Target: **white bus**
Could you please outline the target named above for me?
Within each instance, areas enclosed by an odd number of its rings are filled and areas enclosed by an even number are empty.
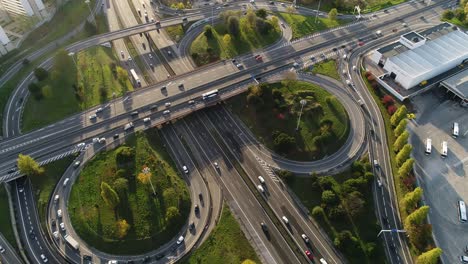
[[[137,85],[140,86],[141,86],[141,82],[138,75],[137,74],[134,69],[130,69],[130,74],[131,72],[132,77]]]
[[[429,138],[427,138],[426,141],[426,145],[425,154],[427,155],[431,154],[432,146],[432,140]]]
[[[459,218],[461,222],[465,222],[467,221],[466,208],[464,201],[458,201],[458,208]]]
[[[452,134],[453,138],[457,138],[459,134],[459,124],[456,122],[454,122],[452,126]]]
[[[447,148],[447,143],[448,142],[444,141],[442,143],[442,150],[441,154],[442,158],[443,158],[447,157],[448,147]]]
[[[216,90],[213,90],[209,92],[202,94],[202,96],[203,100],[204,100],[217,96],[219,92],[218,92],[217,88]]]

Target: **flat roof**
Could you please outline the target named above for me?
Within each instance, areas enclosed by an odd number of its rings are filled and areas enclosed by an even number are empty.
[[[468,35],[458,30],[455,30],[434,40],[428,41],[423,45],[411,50],[409,50],[387,59],[392,61],[392,62],[409,76],[416,77],[435,70],[455,60],[468,57]]]
[[[457,27],[449,23],[445,22],[444,22],[428,29],[422,31],[418,33],[430,40],[434,40],[440,37],[456,30],[457,30]]]
[[[466,69],[459,73],[458,73],[447,79],[442,82],[443,85],[456,94],[464,99],[468,99],[468,69]]]
[[[408,40],[409,41],[414,43],[419,42],[425,39],[426,38],[417,33],[413,31],[408,33],[407,33],[402,36],[404,38]]]
[[[377,51],[385,57],[387,58],[395,56],[408,50],[410,50],[408,48],[398,41],[399,42],[395,42],[381,48],[377,49]]]

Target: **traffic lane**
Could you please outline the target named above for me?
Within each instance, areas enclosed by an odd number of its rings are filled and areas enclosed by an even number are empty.
[[[216,130],[225,141],[225,143],[232,149],[240,148],[240,152],[233,153],[237,158],[255,186],[260,185],[264,188],[265,192],[264,198],[273,210],[275,211],[278,218],[285,226],[294,238],[296,243],[303,251],[312,249],[311,244],[314,245],[314,252],[320,251],[329,263],[340,263],[340,258],[335,253],[330,241],[310,222],[306,213],[297,210],[297,206],[293,200],[285,192],[285,188],[270,169],[260,163],[255,154],[250,149],[247,143],[234,134],[230,133],[231,128],[225,125],[221,120],[223,118],[216,118],[218,113],[212,113],[208,114],[212,126],[216,126]],[[310,244],[303,243],[302,234],[305,234],[314,242]],[[265,183],[261,183],[258,178],[259,175],[263,177]],[[286,216],[288,223],[285,223],[282,217]]]
[[[4,261],[6,263],[22,263],[22,261],[18,255],[17,254],[15,249],[5,238],[1,233],[0,236],[0,246],[2,246],[6,252],[0,253],[0,261]]]
[[[15,191],[16,201],[18,206],[19,218],[20,222],[19,229],[21,238],[25,241],[26,250],[30,260],[34,263],[42,263],[41,254],[44,254],[50,263],[61,263],[60,261],[56,260],[46,246],[42,236],[37,216],[34,211],[33,200],[31,199],[32,191],[28,180],[27,180],[19,185],[17,180],[13,184]],[[18,181],[23,181],[25,179],[21,179]]]
[[[260,253],[271,263],[276,263],[281,260],[279,263],[287,263],[291,260],[296,260],[299,262],[279,232],[268,217],[254,196],[250,191],[246,191],[248,188],[235,170],[233,166],[208,134],[208,131],[200,131],[200,126],[184,120],[175,124],[176,130],[184,133],[184,137],[193,150],[192,153],[200,153],[203,157],[203,162],[217,171],[219,181],[226,191],[226,196],[230,201],[231,209],[239,215],[243,220],[244,227],[248,230],[253,240],[259,249]],[[264,236],[260,223],[262,222],[266,223],[270,230],[269,237]],[[216,161],[220,169],[216,170],[212,164]]]

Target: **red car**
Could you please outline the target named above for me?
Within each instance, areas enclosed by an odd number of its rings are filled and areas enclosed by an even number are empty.
[[[305,253],[310,260],[313,260],[313,256],[311,252],[308,250],[306,250]]]
[[[359,42],[358,43],[359,46],[363,46],[364,44],[365,43],[361,41]]]
[[[257,55],[253,57],[258,61],[262,61],[262,56],[261,55]]]

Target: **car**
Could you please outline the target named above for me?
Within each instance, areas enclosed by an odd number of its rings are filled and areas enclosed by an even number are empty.
[[[265,191],[262,185],[258,185],[257,187],[260,192],[264,193]]]
[[[293,66],[294,68],[298,68],[299,67],[299,63],[295,62],[294,61]]]
[[[104,144],[106,140],[107,139],[103,137],[98,139],[100,140],[98,142],[102,144],[103,142]]]
[[[321,264],[328,264],[325,260],[324,258],[320,258],[320,260],[319,260]]]
[[[184,165],[182,168],[183,172],[187,174],[189,173],[189,171],[187,167],[187,166]]]
[[[286,216],[282,216],[282,219],[285,224],[289,224],[289,220],[288,219]]]
[[[159,260],[163,258],[164,256],[164,254],[157,254],[155,257],[156,260]]]
[[[150,111],[154,111],[157,110],[158,106],[157,105],[153,105],[150,107]]]
[[[166,102],[165,105],[165,107],[170,107],[171,106],[171,102]]]
[[[166,86],[162,86],[161,89],[161,91],[163,91],[167,90],[167,87]]]
[[[358,46],[363,46],[365,43],[363,41],[359,41],[358,44]]]
[[[149,117],[147,117],[143,119],[143,123],[144,121],[146,123],[151,121],[151,118]]]
[[[19,187],[19,189],[18,189],[21,194],[24,190],[24,188],[23,187]]]
[[[68,178],[66,178],[63,183],[63,187],[66,187],[70,179]]]
[[[275,2],[274,1],[270,1],[269,4],[271,5],[275,5]]]
[[[407,23],[402,23],[403,28],[404,27],[408,27]]]
[[[285,7],[287,5],[285,3],[281,3],[281,6]]]
[[[124,51],[121,50],[120,53],[123,59],[124,57],[125,59]]]
[[[2,253],[2,255],[5,251],[5,250],[1,245],[0,248],[0,253]]]
[[[169,49],[167,52],[169,56],[172,56],[172,53]]]
[[[119,138],[119,134],[114,134],[113,139],[118,139]]]
[[[91,120],[95,120],[97,117],[97,115],[95,114],[93,114],[89,116],[90,121]]]
[[[131,111],[131,116],[135,117],[138,116],[139,112],[137,111],[133,111],[132,113]]]
[[[376,168],[380,167],[379,166],[378,161],[376,160],[374,160],[373,163]]]
[[[262,61],[262,56],[260,55],[256,55],[254,56],[255,60],[260,61]]]
[[[195,213],[198,213],[200,211],[198,203],[197,205],[196,203],[194,209]]]
[[[254,3],[256,1],[254,0],[250,0],[250,3]]]
[[[129,62],[133,60],[132,59],[129,55],[128,60]]]
[[[188,100],[188,104],[192,105],[196,102],[194,100],[190,100],[189,102]]]
[[[398,30],[399,29],[396,28],[392,29],[392,32],[397,32]]]
[[[152,54],[149,54],[149,59],[152,59],[153,58]]]
[[[356,71],[357,69],[358,68],[354,65],[352,68],[353,71]]]
[[[262,176],[258,176],[258,180],[259,180],[261,184],[265,184],[265,181],[263,177]]]
[[[236,66],[239,70],[240,69],[243,67],[242,64],[238,63],[240,64],[236,64]]]
[[[103,109],[104,108],[100,107],[94,112],[97,114],[101,113],[102,111],[103,113]]]
[[[262,229],[264,232],[268,232],[268,228],[267,225],[263,222],[260,223]]]
[[[90,261],[92,260],[92,256],[88,255],[83,255],[83,260]]]
[[[180,236],[177,240],[176,244],[177,242],[177,246],[178,245],[182,244],[184,241],[184,236]]]
[[[170,114],[170,110],[166,110],[164,111],[163,112],[164,115],[169,115]]]
[[[43,263],[47,263],[48,261],[47,257],[43,254],[40,255],[40,256],[43,262]]]
[[[468,256],[460,256],[460,261],[463,263],[468,263]]]
[[[61,230],[63,231],[67,230],[65,228],[65,226],[64,222],[63,222],[59,224]]]
[[[194,230],[195,226],[194,222],[191,222],[189,226],[189,230]]]
[[[55,239],[59,239],[59,232],[58,231],[54,231],[53,234],[53,236]]]
[[[29,235],[30,239],[36,239],[35,233],[33,229],[32,228],[29,232]]]
[[[54,203],[57,203],[59,200],[59,195],[58,194],[54,196]]]
[[[63,210],[59,209],[57,211],[57,217],[60,218],[62,217],[62,211]]]
[[[81,163],[81,161],[77,160],[79,161],[75,161],[74,166],[75,168],[79,166]]]
[[[10,174],[15,172],[16,170],[17,169],[13,168],[9,170],[8,171],[9,175]]]
[[[202,201],[203,201],[203,197],[202,193],[199,193],[198,197],[199,195],[199,200]]]
[[[92,141],[92,143],[98,143],[99,142],[99,138],[93,138]]]
[[[378,180],[377,178],[377,183],[379,188],[382,187],[382,183],[379,178]]]
[[[305,251],[306,256],[310,259],[308,260],[313,260],[313,256],[311,252],[308,250]]]
[[[134,126],[132,122],[130,122],[124,126],[124,130],[127,131],[133,128]]]
[[[143,259],[143,263],[146,263],[150,261],[150,257],[149,256],[145,256]]]
[[[78,144],[77,143],[76,147],[80,148],[85,146],[85,143],[83,142]]]
[[[109,264],[118,264],[118,261],[116,260],[110,260],[106,263]]]
[[[218,168],[219,170],[219,166],[217,162],[214,162],[213,164],[217,170]]]
[[[230,61],[234,64],[237,64],[237,60],[236,59],[232,59],[232,61]]]
[[[184,89],[184,83],[183,85],[182,83],[178,85],[179,90],[180,89]]]
[[[306,236],[308,235],[302,234],[301,236],[305,243],[308,244],[310,243],[310,241],[308,237]]]
[[[335,46],[333,49],[332,47],[332,51],[336,52],[338,50]]]

